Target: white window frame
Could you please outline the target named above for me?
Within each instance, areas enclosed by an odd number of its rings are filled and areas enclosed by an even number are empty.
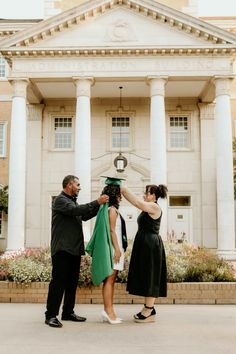
[[[7,122],[3,121],[0,121],[0,125],[3,126],[3,140],[2,138],[3,144],[3,151],[0,151],[0,158],[5,158],[6,156],[6,145],[7,133],[6,135],[7,131]]]
[[[167,130],[168,136],[168,150],[171,151],[191,151],[192,149],[192,118],[190,113],[188,112],[170,112],[172,113],[168,113],[168,126]],[[175,118],[176,117],[187,117],[188,127],[188,146],[184,147],[171,146],[171,129],[170,124],[171,118]]]
[[[107,118],[107,123],[108,127],[107,131],[109,135],[108,140],[107,138],[108,144],[108,150],[114,152],[120,152],[118,151],[127,152],[133,150],[134,144],[134,138],[133,134],[134,130],[134,117],[135,113],[132,111],[121,111],[123,112],[117,111],[108,111],[110,112],[106,112]],[[112,118],[116,118],[117,117],[128,117],[129,119],[129,146],[127,147],[113,147],[112,142]]]
[[[73,114],[63,114],[59,113],[61,114],[55,114],[51,115],[51,119],[52,143],[51,149],[54,151],[73,151],[74,147],[74,130],[75,118]],[[59,148],[55,147],[55,119],[58,118],[70,118],[72,122],[71,133],[71,147],[69,148],[64,148],[66,147]]]

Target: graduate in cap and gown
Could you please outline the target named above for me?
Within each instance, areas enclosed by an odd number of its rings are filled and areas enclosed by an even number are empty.
[[[127,239],[125,222],[119,211],[119,207],[121,200],[121,190],[120,192],[121,179],[112,177],[106,177],[105,183],[106,185],[101,193],[109,196],[109,203],[104,204],[100,209],[97,217],[92,237],[85,250],[92,256],[92,280],[95,285],[99,285],[103,281],[102,295],[103,295],[104,310],[102,312],[102,320],[111,324],[118,324],[122,322],[122,320],[116,316],[113,305],[114,286],[118,272],[124,269],[124,254],[127,247]]]

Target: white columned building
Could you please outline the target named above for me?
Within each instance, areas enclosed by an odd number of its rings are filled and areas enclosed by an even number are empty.
[[[235,59],[236,41],[234,34],[157,2],[137,0],[128,1],[91,0],[38,23],[1,40],[0,53],[11,66],[9,81],[13,81],[14,94],[13,98],[9,181],[10,187],[7,249],[15,249],[48,245],[50,241],[52,199],[60,193],[62,180],[66,174],[77,174],[82,185],[78,203],[86,203],[98,197],[104,184],[101,175],[116,174],[114,159],[120,151],[128,162],[123,173],[127,186],[140,197],[147,183],[166,184],[168,188],[168,201],[159,200],[163,211],[161,235],[165,238],[167,233],[177,240],[185,240],[214,250],[226,258],[236,259],[235,246],[231,121],[229,87],[230,77],[234,75],[232,63]],[[123,199],[122,204],[130,238],[134,237],[137,227],[135,208]],[[122,87],[123,111],[119,112],[119,87]],[[33,196],[34,180],[36,178],[37,192]],[[26,119],[26,104],[30,105],[28,119]],[[26,124],[30,137],[26,140]],[[4,250],[3,243],[0,238],[0,247]]]
[[[154,77],[149,79],[150,89],[150,96],[151,100],[150,105],[150,172],[151,170],[150,178],[150,182],[157,185],[162,184],[167,185],[167,161],[166,138],[166,126],[165,103],[165,86],[168,78],[158,77]],[[162,218],[161,231],[162,235],[167,235],[167,201],[160,198],[159,202],[161,206],[163,214]]]
[[[76,112],[75,135],[75,154],[74,152],[75,174],[80,178],[81,189],[79,198],[81,204],[91,202],[91,114],[90,101],[92,78],[73,78],[76,85]]]
[[[26,132],[27,128],[26,97],[26,91],[28,83],[28,79],[16,79],[11,82],[13,87],[12,108],[11,125],[10,148],[9,177],[9,204],[8,227],[7,250],[9,251],[23,249],[25,245],[25,212],[26,202],[25,204],[26,196]]]
[[[232,141],[231,110],[230,103],[230,84],[231,78],[220,77],[215,79],[216,95],[215,120],[216,124],[216,154],[217,176],[217,211],[218,233],[218,254],[227,258],[235,259],[236,252],[235,247],[235,225],[234,202],[233,162]]]

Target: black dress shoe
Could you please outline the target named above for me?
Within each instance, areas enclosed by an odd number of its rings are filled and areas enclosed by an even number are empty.
[[[51,317],[53,318],[45,319],[45,324],[49,325],[51,327],[57,328],[61,328],[63,326],[61,322],[55,317]]]
[[[61,320],[67,321],[82,322],[86,321],[86,318],[84,317],[79,316],[74,313],[67,315],[62,314]]]

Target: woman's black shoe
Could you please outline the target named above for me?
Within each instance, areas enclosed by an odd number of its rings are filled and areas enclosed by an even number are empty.
[[[145,323],[154,322],[155,320],[155,318],[156,312],[154,307],[149,307],[145,305],[144,304],[145,308],[152,310],[150,314],[151,315],[145,316],[141,313],[143,312],[139,312],[138,314],[134,315],[134,321],[138,323]]]

